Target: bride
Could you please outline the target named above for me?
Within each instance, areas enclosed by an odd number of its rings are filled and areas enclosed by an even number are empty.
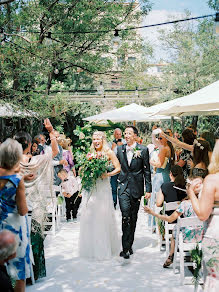
[[[80,230],[79,253],[81,257],[100,260],[110,259],[113,256],[119,254],[120,246],[120,242],[117,230],[115,214],[109,177],[115,175],[120,172],[120,165],[115,153],[108,147],[104,132],[97,131],[93,133],[92,139],[91,152],[101,153],[107,156],[112,163],[114,167],[113,171],[105,174],[97,180],[96,185],[90,193],[84,191],[82,197],[82,206],[80,222]]]

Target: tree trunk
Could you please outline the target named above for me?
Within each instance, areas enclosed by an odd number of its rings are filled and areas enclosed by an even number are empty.
[[[193,116],[192,120],[192,124],[197,128],[198,118],[198,116]]]
[[[171,116],[171,130],[173,134],[174,132],[174,118],[175,117]]]
[[[186,117],[182,116],[181,124],[182,132],[184,131],[185,127],[185,118]]]
[[[47,86],[46,90],[46,94],[49,95],[52,81],[53,80],[54,72],[54,67],[52,71],[53,72],[49,72],[48,77]]]

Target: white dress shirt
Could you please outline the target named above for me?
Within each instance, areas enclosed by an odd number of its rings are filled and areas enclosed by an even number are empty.
[[[126,145],[126,151],[127,155],[128,165],[130,166],[133,156],[134,152],[133,154],[133,150],[136,146],[137,144],[138,143],[134,142],[135,143],[130,146]]]

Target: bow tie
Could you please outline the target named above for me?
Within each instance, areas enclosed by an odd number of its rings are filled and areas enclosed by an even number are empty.
[[[129,152],[129,151],[133,152],[133,147],[131,146],[126,146],[126,151]]]

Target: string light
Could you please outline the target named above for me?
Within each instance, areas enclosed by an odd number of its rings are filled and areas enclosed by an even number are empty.
[[[110,30],[106,30],[88,31],[65,31],[61,32],[55,31],[57,32],[51,32],[51,31],[47,33],[47,37],[50,38],[51,38],[52,35],[56,35],[63,34],[61,35],[68,34],[86,34],[105,33],[114,32],[114,36],[118,36],[119,34],[119,32],[124,31],[141,29],[145,28],[154,27],[165,25],[178,23],[188,21],[195,20],[199,19],[212,17],[216,17],[217,13],[216,14],[212,14],[194,17],[176,20],[159,23],[155,24],[151,24],[142,26],[131,27],[120,29],[115,28]],[[22,33],[27,33],[42,34],[42,32],[38,31],[36,31],[22,30]]]

